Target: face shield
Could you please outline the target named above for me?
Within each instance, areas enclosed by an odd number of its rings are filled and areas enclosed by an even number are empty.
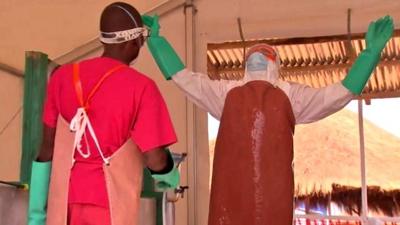
[[[246,55],[245,80],[264,80],[269,82],[274,85],[275,85],[279,77],[279,67],[280,63],[279,61],[279,57],[274,49],[270,45],[264,44],[258,44],[252,47],[251,47]]]

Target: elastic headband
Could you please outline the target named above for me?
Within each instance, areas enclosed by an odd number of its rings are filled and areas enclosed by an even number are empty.
[[[116,44],[125,42],[138,38],[142,33],[145,37],[145,33],[149,31],[147,29],[142,27],[137,27],[139,28],[135,28],[127,30],[112,32],[101,32],[99,39],[104,43],[111,44]]]
[[[116,4],[111,6],[111,7],[115,7],[119,8],[125,12],[131,19],[133,22],[135,26],[135,28],[131,29],[113,32],[104,32],[100,31],[100,36],[99,38],[101,42],[109,44],[117,44],[125,42],[136,39],[137,38],[141,35],[146,36],[144,35],[148,35],[148,29],[143,27],[139,27],[137,22],[132,14],[122,6]],[[136,40],[140,46],[142,44],[140,40]]]

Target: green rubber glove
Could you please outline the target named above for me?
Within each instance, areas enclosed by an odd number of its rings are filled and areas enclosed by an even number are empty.
[[[47,201],[48,195],[49,183],[51,168],[51,162],[35,162],[35,160],[32,164],[32,171],[30,188],[29,195],[28,221],[28,225],[46,225],[47,209]]]
[[[159,174],[153,174],[152,177],[157,181],[156,188],[160,190],[174,189],[178,187],[180,179],[180,177],[178,169],[175,166],[169,173],[161,175]]]
[[[390,16],[386,16],[381,18],[374,22],[370,23],[366,37],[366,49],[359,55],[354,63],[351,68],[348,74],[342,82],[342,83],[348,90],[354,94],[359,95],[364,88],[370,76],[380,60],[381,52],[391,37],[393,33],[393,20]]]
[[[178,187],[180,180],[180,175],[178,170],[174,164],[174,167],[168,173],[162,174],[152,174],[153,179],[154,179],[157,181],[156,186],[157,189],[161,190],[174,189]],[[169,150],[167,149],[168,156],[172,161],[172,156]]]
[[[167,80],[170,80],[173,75],[185,68],[183,63],[175,51],[169,43],[165,38],[159,35],[159,31],[160,27],[158,22],[159,18],[157,15],[153,17],[147,15],[143,15],[142,18],[144,24],[150,28],[150,36],[147,41],[148,47],[151,53],[162,73]]]

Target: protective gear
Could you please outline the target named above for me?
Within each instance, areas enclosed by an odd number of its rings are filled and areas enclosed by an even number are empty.
[[[143,163],[142,154],[130,137],[117,151],[110,156],[110,161],[109,166],[103,163],[102,166],[104,172],[109,202],[110,217],[113,225],[136,225],[138,220],[139,214],[140,194],[142,185]],[[53,165],[49,192],[48,209],[47,224],[52,225],[65,225],[67,221],[68,197],[69,180],[73,163],[72,159],[73,155],[72,147],[74,142],[74,134],[70,132],[67,121],[60,116],[57,121],[57,131],[55,141],[53,160]]]
[[[179,184],[180,178],[179,172],[177,168],[175,166],[169,173],[165,174],[153,174],[152,176],[157,182],[156,188],[160,190],[173,189],[177,188]]]
[[[88,130],[91,137],[94,142],[99,153],[105,164],[109,164],[110,158],[105,157],[101,148],[98,140],[95,133],[88,116],[86,112],[89,107],[89,103],[94,94],[98,89],[105,79],[106,79],[110,76],[115,72],[121,69],[126,68],[126,65],[122,64],[115,67],[110,70],[105,74],[91,91],[85,102],[83,99],[83,94],[82,87],[80,79],[79,70],[79,64],[73,64],[73,77],[74,85],[80,107],[77,110],[75,116],[71,119],[70,126],[70,130],[75,133],[73,149],[77,151],[84,158],[88,158],[91,154],[91,153],[87,139],[86,130]],[[87,152],[85,154],[82,150],[81,142],[83,137],[85,138],[86,142],[86,148]]]
[[[245,58],[246,58],[246,62],[250,55],[251,55],[256,52],[262,53],[266,58],[266,59],[271,61],[274,62],[279,63],[279,58],[277,54],[277,53],[273,47],[267,44],[261,43],[262,44],[257,44],[251,47],[247,52]]]
[[[159,18],[157,15],[153,17],[148,16],[143,14],[142,19],[146,26],[150,27],[151,31],[150,35],[147,41],[148,47],[150,51],[161,71],[164,76],[167,80],[170,80],[172,76],[183,69],[185,68],[183,63],[175,51],[169,43],[165,38],[159,35],[159,29],[160,27],[158,22]]]
[[[251,54],[247,60],[246,63],[246,67],[247,71],[266,71],[268,67],[268,62],[266,58],[263,54],[259,52],[254,52],[256,53]]]
[[[157,181],[156,186],[157,189],[161,190],[174,189],[178,187],[180,179],[179,171],[175,165],[173,165],[171,170],[168,172],[164,174],[162,174],[152,173],[152,177]],[[174,163],[172,157],[171,153],[170,153],[169,149],[166,149],[166,151],[168,155],[168,159],[172,164]]]
[[[276,52],[271,45],[264,44],[258,44],[250,48],[246,56],[246,66],[245,71],[244,80],[263,80],[267,81],[275,86],[279,78],[279,70],[280,62]]]
[[[114,4],[110,7],[115,7],[119,8],[125,12],[131,19],[134,24],[135,28],[121,31],[111,32],[105,32],[101,31],[100,33],[100,37],[99,38],[101,42],[108,44],[117,44],[125,42],[132,40],[137,39],[138,46],[142,46],[142,42],[139,38],[138,40],[137,38],[141,36],[146,37],[148,36],[148,29],[139,26],[138,22],[137,22],[132,14],[126,9],[122,6],[117,4]]]
[[[176,83],[196,105],[206,110],[221,121],[220,131],[217,138],[214,171],[211,192],[209,221],[211,225],[224,223],[231,224],[265,224],[273,220],[280,225],[292,225],[294,184],[292,165],[293,155],[293,136],[295,124],[314,122],[328,116],[341,109],[353,98],[353,94],[340,82],[318,89],[303,85],[277,80],[276,86],[272,86],[270,82],[260,81],[251,76],[250,71],[246,71],[244,79],[239,81],[211,80],[207,75],[192,72],[184,68],[172,77]],[[255,52],[260,52],[276,65],[275,74],[279,74],[279,57],[271,53],[270,48],[258,46],[249,52],[249,57]],[[241,188],[237,188],[237,180],[226,174],[249,178]],[[243,201],[231,201],[242,191],[246,192],[251,196]],[[257,57],[248,63],[258,62],[254,72],[258,72],[265,68]],[[265,202],[278,202],[277,206],[265,204]],[[265,71],[269,71],[270,66],[268,63]],[[276,174],[283,171],[282,176]],[[226,187],[233,187],[227,191]],[[241,163],[232,164],[241,161]]]
[[[32,164],[32,171],[30,187],[29,192],[29,198],[28,221],[28,225],[45,225],[47,216],[47,203],[49,187],[49,181],[52,163],[50,162],[35,162],[35,160]]]
[[[295,120],[291,105],[285,93],[267,82],[255,80],[247,83],[230,91],[227,95],[222,118],[215,147],[214,167],[212,176],[209,220],[208,225],[217,225],[226,224],[233,225],[254,224],[292,225],[294,184],[292,167],[293,155],[293,137]],[[240,193],[246,193],[246,197],[238,196]],[[240,184],[237,183],[240,176]]]
[[[56,225],[65,225],[67,221],[68,194],[69,182],[71,171],[74,164],[74,150],[80,148],[80,140],[85,132],[85,125],[88,121],[87,115],[82,113],[90,107],[90,101],[104,80],[106,79],[119,69],[128,67],[124,65],[114,67],[105,74],[101,78],[95,86],[84,101],[83,94],[79,76],[79,67],[75,64],[73,74],[75,89],[80,107],[73,123],[73,127],[79,135],[71,133],[67,122],[60,115],[57,121],[57,130],[55,140],[53,159],[53,165],[49,195],[47,224]],[[120,147],[120,148],[109,157],[105,157],[102,152],[97,142],[96,145],[103,160],[102,166],[104,174],[109,202],[110,217],[113,225],[133,225],[137,224],[139,213],[139,207],[140,195],[142,184],[143,162],[142,155],[138,148],[130,138]],[[77,152],[83,156],[90,153],[85,154],[81,151]],[[91,127],[87,127],[92,136]]]
[[[141,27],[137,27],[132,29],[120,31],[112,32],[101,32],[100,37],[100,41],[107,44],[117,44],[129,41],[137,38],[141,36],[147,36],[149,31],[145,28]]]
[[[296,121],[296,124],[310,123],[319,120],[336,112],[341,109],[353,98],[353,94],[339,82],[322,88],[314,88],[301,84],[291,83],[284,81],[278,80],[275,86],[281,89],[288,97],[292,106]],[[249,76],[245,79],[241,80],[210,80],[206,74],[196,73],[184,69],[172,77],[172,78],[179,88],[183,90],[188,98],[198,106],[207,111],[214,117],[219,120],[221,117],[227,94],[233,89],[244,85],[249,82],[266,79],[257,79],[257,76]]]
[[[366,48],[358,57],[351,68],[348,74],[342,83],[348,90],[357,95],[361,94],[361,93],[373,71],[378,63],[380,59],[381,52],[392,35],[393,33],[393,19],[389,16],[385,16],[370,24],[366,36]]]

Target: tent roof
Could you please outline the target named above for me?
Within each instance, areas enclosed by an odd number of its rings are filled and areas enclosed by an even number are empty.
[[[342,80],[353,63],[355,56],[360,54],[365,47],[365,43],[364,34],[352,35],[350,43],[347,35],[322,36],[305,38],[267,39],[214,43],[208,44],[207,58],[208,64],[208,75],[213,79],[240,79],[244,74],[243,56],[244,48],[248,48],[257,43],[266,43],[274,46],[279,54],[281,63],[281,76],[284,80],[307,84],[315,88],[323,87]],[[370,80],[364,92],[369,97],[387,97],[400,96],[400,30],[396,30],[393,38],[388,42],[387,46],[383,51],[380,64]]]
[[[0,3],[0,28],[2,35],[0,45],[0,62],[14,67],[23,70],[25,51],[35,50],[47,53],[51,59],[54,59],[77,47],[78,47],[97,37],[98,33],[99,21],[100,15],[104,7],[117,0],[97,0],[81,1],[59,0],[55,1],[49,0],[34,1],[14,0],[2,0]],[[165,1],[163,0],[127,0],[127,2],[135,6],[140,12],[145,12]]]

